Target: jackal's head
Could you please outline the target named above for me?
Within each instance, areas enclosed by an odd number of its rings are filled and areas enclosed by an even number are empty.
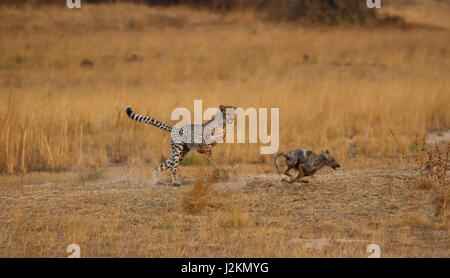
[[[326,160],[326,165],[329,166],[335,170],[340,167],[340,165],[331,154],[327,149],[326,151],[321,154]]]
[[[224,124],[233,124],[234,120],[236,116],[236,111],[237,107],[234,106],[220,105],[220,111],[221,111],[223,116]]]

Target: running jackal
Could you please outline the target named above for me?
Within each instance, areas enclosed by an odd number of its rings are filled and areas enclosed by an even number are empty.
[[[325,151],[318,155],[307,149],[299,148],[291,151],[286,154],[282,153],[278,153],[274,156],[273,161],[278,173],[281,174],[280,168],[277,161],[278,158],[283,157],[286,159],[287,168],[283,174],[289,177],[289,179],[285,178],[282,179],[283,182],[292,183],[296,181],[305,176],[310,176],[314,175],[317,171],[325,166],[329,166],[335,170],[340,166],[333,157],[328,150]],[[297,175],[294,177],[288,172],[292,169],[297,169]],[[301,182],[309,182],[304,180]]]

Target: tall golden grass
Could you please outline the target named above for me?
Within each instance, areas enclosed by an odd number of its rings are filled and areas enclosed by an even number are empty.
[[[75,170],[84,167],[99,167],[137,157],[153,165],[168,156],[170,134],[157,129],[131,122],[123,111],[128,104],[136,111],[170,123],[171,110],[181,106],[193,109],[193,99],[202,99],[204,107],[216,107],[221,104],[249,107],[280,107],[280,151],[302,146],[317,150],[328,148],[341,160],[355,150],[358,154],[382,156],[394,154],[396,147],[389,133],[393,129],[400,145],[407,151],[416,138],[432,130],[446,130],[450,128],[450,48],[449,31],[422,28],[406,30],[386,29],[301,27],[293,25],[269,24],[256,20],[251,12],[237,12],[226,16],[179,7],[164,9],[130,5],[85,5],[79,10],[54,7],[1,7],[0,12],[0,146],[0,172],[9,174],[39,170]],[[215,156],[218,163],[262,162],[258,146],[253,144],[226,144],[216,147]],[[79,66],[83,60],[92,61],[92,67]]]

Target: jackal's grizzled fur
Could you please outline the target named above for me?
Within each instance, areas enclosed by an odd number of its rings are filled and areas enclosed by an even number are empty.
[[[283,173],[291,179],[282,178],[282,181],[285,182],[292,183],[305,176],[311,176],[324,166],[328,166],[336,170],[340,165],[336,162],[335,158],[331,155],[329,151],[327,150],[318,155],[307,149],[299,148],[291,151],[286,154],[282,153],[278,153],[274,156],[273,161],[278,173],[281,174],[279,166],[277,163],[277,159],[282,156],[285,157],[288,168]],[[298,173],[294,178],[288,172],[292,169],[296,169]],[[307,182],[306,180],[301,182]]]
[[[134,113],[130,107],[125,108],[127,115],[133,120],[143,123],[152,125],[161,129],[172,133],[171,146],[172,150],[169,158],[154,170],[153,177],[155,178],[158,173],[170,167],[173,186],[179,186],[180,184],[177,180],[177,169],[179,164],[184,158],[190,150],[196,150],[200,153],[206,153],[208,156],[208,162],[212,153],[212,147],[215,146],[218,141],[225,136],[226,124],[232,124],[236,115],[236,107],[220,105],[220,110],[211,120],[206,123],[201,125],[201,128],[194,124],[189,125],[185,125],[179,128],[173,127],[169,125],[151,117],[141,115]],[[190,134],[191,139],[185,141],[181,140],[182,136]],[[203,130],[210,130],[210,135],[207,139],[203,134]],[[173,138],[174,133],[178,138]],[[196,131],[201,131],[201,135]]]

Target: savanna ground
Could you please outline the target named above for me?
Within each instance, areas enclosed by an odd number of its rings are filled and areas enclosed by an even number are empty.
[[[50,6],[0,6],[0,212],[0,257],[65,257],[67,244],[80,244],[82,257],[213,257],[365,257],[367,244],[380,244],[382,257],[449,257],[448,175],[427,177],[417,169],[427,158],[427,150],[434,154],[432,160],[449,158],[445,133],[450,127],[450,24],[447,19],[450,8],[449,1],[416,1],[412,4],[391,1],[385,8],[390,13],[403,16],[412,25],[406,28],[335,26],[310,26],[265,22],[248,11],[236,11],[226,15],[181,7],[162,8],[121,4],[85,5],[79,10]],[[190,153],[181,169],[186,182],[180,187],[170,187],[167,173],[162,174],[158,185],[148,186],[152,169],[169,155],[169,133],[130,121],[123,110],[129,104],[137,112],[154,116],[170,124],[170,112],[177,107],[193,108],[193,99],[202,99],[204,108],[224,104],[248,107],[280,107],[280,152],[303,146],[314,150],[329,149],[341,164],[340,170],[323,169],[308,183],[282,184],[273,167],[270,156],[259,154],[259,146],[252,144],[222,144],[215,147],[212,166],[208,166],[201,155]],[[430,137],[424,151],[422,139],[428,134],[437,135],[438,141]],[[439,151],[433,151],[435,140]]]

